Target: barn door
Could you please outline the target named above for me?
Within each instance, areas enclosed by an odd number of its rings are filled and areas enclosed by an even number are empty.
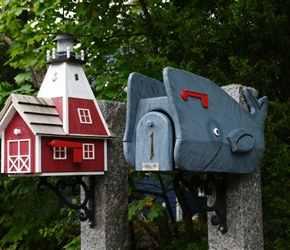
[[[31,166],[30,161],[31,163],[30,156],[30,141],[29,139],[26,139],[22,140],[10,140],[6,143],[8,143],[8,158],[7,156],[8,162],[8,173],[30,173],[31,171]]]

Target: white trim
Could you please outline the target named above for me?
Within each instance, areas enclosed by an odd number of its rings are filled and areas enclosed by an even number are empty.
[[[106,135],[102,135],[88,134],[77,134],[71,133],[69,134],[70,138],[74,137],[76,138],[80,138],[84,139],[85,138],[90,139],[94,138],[95,139],[113,139],[116,137],[111,137]],[[60,137],[64,135],[56,135]],[[49,133],[48,136],[51,136]]]
[[[42,165],[41,160],[42,154],[41,141],[41,137],[39,136],[35,136],[35,172],[41,172]]]
[[[53,160],[67,160],[67,147],[53,147]],[[64,152],[64,156],[62,158],[61,156]]]
[[[83,156],[82,154],[83,160],[95,160],[95,144],[93,143],[83,143],[82,146]],[[86,155],[86,152],[89,156],[91,152],[92,153],[92,157],[86,157],[85,153]],[[85,150],[85,146],[87,146],[90,148],[87,150]],[[92,148],[89,147],[91,146]]]
[[[65,134],[69,134],[69,106],[68,101],[69,103],[68,96],[68,88],[69,88],[68,84],[67,69],[68,65],[67,63],[63,63],[64,70],[63,71],[64,78],[62,83],[60,84],[64,84],[63,97],[63,106],[62,104],[63,112],[63,127]]]
[[[103,171],[101,172],[63,172],[55,173],[57,172],[47,173],[9,173],[9,175],[10,177],[15,176],[27,177],[36,176],[68,176],[85,175],[103,175],[106,173]]]
[[[80,123],[83,124],[93,124],[91,115],[90,110],[91,109],[85,108],[77,108],[79,119]],[[86,114],[87,112],[87,116]]]
[[[104,143],[104,171],[105,171],[109,170],[107,168],[107,141],[105,138]]]
[[[16,109],[14,105],[12,104],[5,113],[5,114],[0,123],[0,131],[4,131],[8,125],[15,114],[16,113]]]
[[[4,153],[5,149],[4,151],[5,147],[5,130],[3,130],[1,134],[2,134],[1,139],[1,160],[2,158],[1,163],[1,173],[4,173],[5,171],[5,163],[4,165],[5,161],[4,159],[5,155]]]

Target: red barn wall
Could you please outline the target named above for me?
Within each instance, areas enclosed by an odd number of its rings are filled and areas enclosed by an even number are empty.
[[[63,98],[61,97],[57,97],[59,98],[53,98],[51,99],[54,103],[56,105],[56,109],[59,115],[60,120],[63,121]]]
[[[42,173],[59,172],[63,173],[68,172],[100,172],[104,171],[104,167],[105,161],[104,156],[105,152],[104,145],[104,140],[99,140],[93,139],[95,140],[76,138],[72,139],[70,138],[42,137],[41,143],[42,153],[41,159],[42,165]],[[68,147],[67,152],[67,160],[53,160],[53,147],[49,146],[48,147],[48,143],[55,139],[60,140],[77,142],[86,143],[93,143],[95,146],[95,160],[84,160],[80,163],[73,162],[73,149]]]
[[[88,134],[103,135],[107,135],[107,132],[93,100],[89,100],[76,98],[68,98],[69,106],[69,133],[74,134]],[[90,109],[90,112],[92,120],[92,124],[84,124],[80,123],[78,111],[78,108]]]

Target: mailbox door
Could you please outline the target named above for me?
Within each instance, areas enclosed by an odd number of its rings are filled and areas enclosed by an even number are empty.
[[[141,171],[173,171],[173,127],[171,122],[166,115],[159,112],[149,112],[141,118],[137,126],[136,133],[136,170]]]

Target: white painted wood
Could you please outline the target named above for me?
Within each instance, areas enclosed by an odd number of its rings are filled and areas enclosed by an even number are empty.
[[[6,105],[9,107],[5,108],[6,112],[2,114],[2,116],[0,118],[0,131],[4,131],[4,130],[8,125],[16,112],[16,110],[14,106],[9,104]]]
[[[21,173],[9,174],[10,177],[15,176],[29,177],[34,176],[71,176],[84,175],[84,172],[60,172],[56,173],[24,173],[26,174]],[[85,172],[85,175],[104,175],[105,172]]]
[[[4,165],[4,158],[5,160],[4,155],[5,157],[4,153],[4,150],[3,150],[5,147],[5,134],[4,132],[6,131],[2,131],[1,136],[1,160],[2,158],[1,163],[1,173],[4,173],[5,170]]]
[[[107,168],[107,139],[105,139],[104,142],[104,171],[105,171],[109,170]]]
[[[40,97],[52,98],[55,97],[73,97],[78,98],[89,99],[94,100],[95,98],[92,91],[89,83],[81,65],[73,63],[67,62],[61,62],[59,63],[54,63],[50,65],[37,96]]]
[[[41,137],[39,136],[35,136],[35,171],[36,173],[40,173],[41,171],[41,158],[42,154],[41,145]]]

